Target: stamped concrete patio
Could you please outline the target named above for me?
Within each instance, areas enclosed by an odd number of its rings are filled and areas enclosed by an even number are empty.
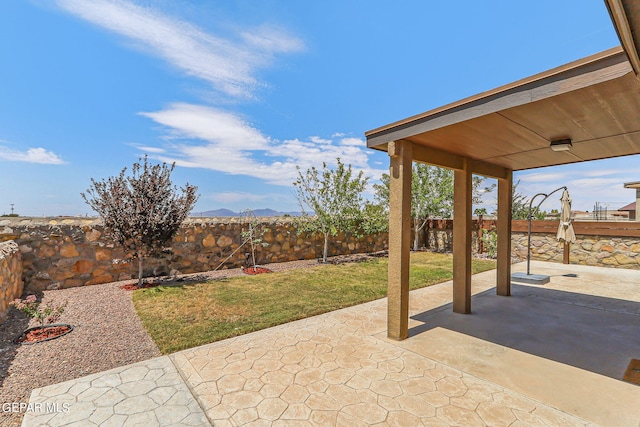
[[[452,314],[450,282],[411,292],[410,338],[399,343],[386,338],[386,299],[368,303],[39,389],[33,391],[30,401],[32,406],[23,419],[23,426],[100,425],[210,425],[357,426],[361,425],[436,426],[640,426],[640,387],[620,380],[631,358],[640,358],[640,271],[532,262],[532,272],[551,275],[551,282],[543,287],[514,285],[512,297],[495,296],[495,271],[474,275],[472,315]],[[514,271],[522,271],[525,265],[514,265]]]

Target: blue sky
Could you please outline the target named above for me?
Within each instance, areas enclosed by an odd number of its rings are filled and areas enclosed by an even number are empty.
[[[389,167],[387,155],[366,149],[363,135],[366,131],[606,49],[619,44],[602,0],[474,1],[451,2],[359,0],[300,1],[296,0],[190,1],[184,0],[108,1],[0,1],[0,213],[8,213],[12,202],[20,215],[83,215],[92,213],[79,194],[90,187],[90,179],[114,175],[146,153],[155,160],[178,163],[173,175],[176,184],[197,184],[201,197],[194,211],[272,207],[281,211],[298,210],[291,184],[296,178],[296,165],[304,169],[340,158],[375,180]],[[633,190],[624,189],[622,183],[640,180],[639,156],[516,173],[520,192],[530,195],[568,184],[576,209],[591,210],[595,202],[611,202],[613,209],[635,200]],[[488,194],[485,201],[490,206],[495,196]]]

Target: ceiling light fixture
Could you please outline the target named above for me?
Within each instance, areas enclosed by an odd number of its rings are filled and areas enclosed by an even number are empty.
[[[556,151],[567,151],[571,149],[572,145],[572,140],[567,138],[568,139],[563,139],[551,141],[550,146],[551,150]]]

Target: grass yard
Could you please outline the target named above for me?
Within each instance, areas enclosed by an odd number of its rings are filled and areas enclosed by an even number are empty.
[[[369,261],[336,265],[324,265],[312,268],[291,270],[276,273],[239,277],[193,284],[175,284],[134,291],[133,298],[135,308],[145,327],[164,355],[170,353],[319,314],[385,297],[387,288],[387,258],[379,258]],[[425,252],[411,254],[410,289],[416,289],[452,279],[452,255]],[[495,268],[495,260],[473,260],[473,272],[477,273]]]

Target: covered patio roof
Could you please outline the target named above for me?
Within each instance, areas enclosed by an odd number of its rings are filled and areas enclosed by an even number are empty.
[[[435,151],[442,152],[443,158],[434,160],[441,166],[457,169],[456,156],[476,159],[515,171],[520,170],[622,156],[640,153],[640,123],[638,119],[640,111],[640,84],[622,48],[617,47],[568,64],[466,99],[366,132],[368,147],[386,151],[390,141],[405,140],[429,150],[432,158]],[[550,141],[569,138],[573,144],[570,150],[557,152],[550,150]]]
[[[622,45],[478,95],[365,132],[367,147],[388,152],[390,159],[389,271],[388,298],[388,336],[397,339],[407,338],[409,257],[411,220],[411,178],[412,162],[422,162],[453,169],[455,177],[453,247],[454,261],[453,312],[471,313],[471,196],[472,174],[498,178],[497,271],[496,293],[505,296],[510,296],[511,249],[510,244],[513,171],[631,155],[640,153],[640,55],[640,6],[632,0],[604,0]],[[562,140],[571,144],[568,150],[559,151],[551,149],[552,142]]]

